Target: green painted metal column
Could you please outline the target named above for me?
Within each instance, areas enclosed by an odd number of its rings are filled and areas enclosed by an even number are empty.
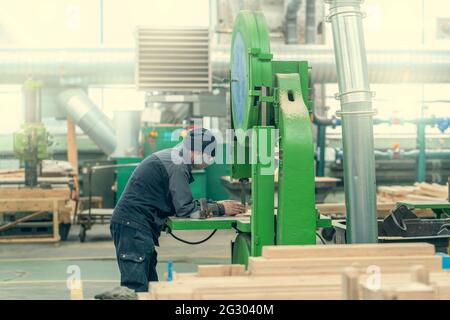
[[[278,188],[277,237],[276,241],[277,245],[316,244],[317,215],[315,208],[315,197],[314,150],[312,134],[312,126],[307,108],[304,101],[300,84],[300,74],[276,74],[277,86],[277,100],[279,112],[279,127],[280,154]]]
[[[251,228],[252,237],[251,242],[251,256],[260,256],[262,253],[262,247],[266,245],[274,245],[274,192],[275,188],[274,183],[274,153],[275,131],[274,127],[267,126],[257,126],[253,128],[251,155],[252,157],[252,195],[253,201],[252,205]]]

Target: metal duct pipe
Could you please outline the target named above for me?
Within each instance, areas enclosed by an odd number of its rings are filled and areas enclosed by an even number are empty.
[[[5,84],[22,83],[31,76],[35,79],[42,81],[45,86],[65,85],[78,86],[83,86],[99,84],[134,84],[134,69],[135,65],[134,58],[135,49],[97,48],[92,49],[0,49],[0,83]]]
[[[392,150],[383,151],[379,150],[374,150],[374,155],[377,160],[392,160],[397,159],[395,160],[406,159],[415,159],[419,158],[420,150],[412,150],[404,151],[406,150],[401,150],[397,152]],[[450,159],[450,149],[429,149],[425,151],[427,159],[440,160],[446,160]],[[336,159],[342,159],[343,155],[342,151],[338,150],[336,153]]]
[[[41,122],[41,108],[40,103],[41,105],[40,90],[40,84],[30,78],[24,84],[22,88],[23,108],[22,107],[24,118],[24,122],[29,123],[34,123]]]
[[[114,152],[116,148],[116,135],[110,120],[104,114],[90,99],[84,90],[77,88],[65,90],[58,95],[58,100],[61,106],[69,117],[91,138],[98,147],[108,155]]]
[[[139,136],[141,125],[141,111],[135,110],[118,110],[114,112],[114,125],[116,133],[117,141],[117,145],[112,157],[137,157],[139,154]]]
[[[362,13],[360,7],[361,0],[329,0],[330,8],[330,14],[326,19],[331,22],[333,36],[334,48],[339,90],[339,98],[341,106],[343,148],[344,152],[344,180],[347,223],[347,243],[376,243],[378,239],[375,173],[375,165],[372,117],[373,113],[371,100],[372,96],[370,89],[362,21]]]
[[[285,12],[285,20],[284,24],[285,32],[285,40],[287,44],[296,44],[299,42],[298,35],[298,27],[297,20],[298,12],[300,8],[302,0],[290,0],[286,7]]]
[[[43,82],[45,86],[67,85],[78,86],[109,84],[134,84],[135,48],[120,49],[114,48],[89,48],[87,49],[0,49],[0,84],[23,84],[30,76]],[[368,52],[369,80],[373,83],[450,83],[450,51],[442,51],[422,49],[415,50],[372,50]],[[333,83],[337,81],[333,50],[322,45],[276,45],[271,47],[275,60],[307,60],[312,68],[311,77],[312,83]],[[228,77],[229,69],[229,46],[214,46],[211,51],[211,61],[214,79],[224,79]]]
[[[450,51],[442,51],[423,49],[415,50],[371,50],[367,52],[367,58],[369,70],[369,79],[371,83],[450,83]],[[329,48],[322,45],[279,45],[270,47],[274,56],[273,60],[281,60],[294,61],[303,60],[307,61],[311,67],[311,83],[336,83],[337,81],[334,53],[332,48]],[[229,47],[222,46],[218,47],[214,47],[212,51],[212,58],[213,74],[215,78],[224,79],[228,77],[229,69]]]
[[[316,43],[316,1],[314,0],[306,0],[306,6],[305,37],[305,43],[310,44]]]

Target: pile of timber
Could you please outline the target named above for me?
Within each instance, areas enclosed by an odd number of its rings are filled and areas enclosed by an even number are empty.
[[[388,203],[402,201],[420,201],[424,202],[431,201],[448,201],[448,185],[441,185],[434,183],[416,183],[412,186],[382,186],[378,187],[378,203]]]
[[[415,298],[450,299],[450,274],[442,269],[442,257],[435,255],[434,245],[424,243],[394,244],[364,244],[313,246],[272,246],[264,247],[262,257],[250,257],[247,270],[241,265],[199,265],[197,273],[174,273],[172,282],[151,282],[149,292],[139,295],[140,299],[164,300],[171,299],[194,300],[287,299],[363,299],[367,298],[388,299]],[[378,286],[373,285],[379,274],[381,281]]]

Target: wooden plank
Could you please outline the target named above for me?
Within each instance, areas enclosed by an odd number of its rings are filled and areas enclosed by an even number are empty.
[[[442,258],[437,256],[402,256],[398,257],[350,257],[346,258],[296,259],[268,259],[261,257],[249,257],[248,269],[251,276],[270,275],[276,276],[280,275],[308,273],[313,274],[326,274],[335,273],[341,271],[346,267],[356,265],[360,268],[365,269],[371,265],[375,265],[381,268],[382,272],[390,272],[392,273],[408,271],[412,265],[422,265],[431,271],[441,270],[442,266]]]
[[[435,253],[435,248],[432,244],[424,243],[407,243],[403,244],[391,243],[386,244],[356,244],[328,245],[324,246],[310,245],[272,246],[267,246],[263,247],[262,257],[269,259],[307,258],[358,257],[356,256],[362,256],[380,257],[391,256],[406,256],[410,255],[421,256],[433,256]]]
[[[76,132],[76,127],[73,121],[68,117],[67,118],[67,156],[68,160],[72,166],[74,175],[78,175],[78,155],[77,151]]]
[[[6,212],[29,211],[53,211],[53,204],[54,200],[56,200],[59,207],[65,207],[65,200],[57,199],[47,199],[29,199],[28,200],[22,199],[0,199],[0,213]]]
[[[296,297],[300,299],[342,299],[341,286],[341,274],[321,275],[303,275],[285,276],[274,277],[270,276],[252,277],[248,276],[244,277],[212,277],[206,278],[196,277],[186,278],[167,283],[162,282],[150,284],[150,288],[152,299],[206,299],[211,298],[232,299],[237,297],[241,297],[247,299],[262,299],[270,295],[269,299],[274,299],[278,296],[287,299],[291,297]],[[410,281],[410,273],[405,273],[393,274],[387,273],[383,273],[383,283],[394,285],[398,285]],[[444,285],[450,285],[450,273],[442,272],[434,272],[430,274],[431,281]],[[360,283],[365,283],[370,274],[365,273],[361,273],[360,279]]]
[[[22,198],[29,199],[35,198],[40,199],[46,198],[44,199],[52,198],[50,199],[58,198],[69,199],[71,192],[69,188],[63,187],[65,188],[54,188],[50,189],[34,188],[0,188],[0,199],[18,199]]]
[[[231,276],[235,276],[244,275],[245,273],[245,266],[243,265],[199,265],[198,268],[198,276],[201,277],[216,277]]]
[[[384,286],[379,289],[373,289],[366,286],[362,284],[362,299],[365,300],[434,300],[438,298],[438,295],[436,291],[433,287],[419,283],[410,282],[410,283],[404,284],[396,286]]]
[[[58,214],[59,206],[59,202],[56,200],[54,200],[53,203],[53,238],[55,241],[59,241],[60,237],[59,232],[59,218]]]

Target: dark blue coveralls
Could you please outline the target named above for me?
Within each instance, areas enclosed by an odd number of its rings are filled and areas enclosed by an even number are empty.
[[[173,162],[171,156],[172,152],[182,153],[182,148],[177,147],[170,149],[166,149],[153,154],[142,161],[133,173],[113,212],[110,228],[116,249],[117,259],[121,275],[121,285],[139,292],[148,292],[148,281],[158,281],[158,276],[156,271],[157,257],[155,246],[159,246],[158,239],[168,216],[175,215],[179,217],[190,217],[195,218],[199,217],[200,207],[199,201],[193,199],[189,184],[193,182],[192,165],[182,163],[178,164]],[[214,215],[224,215],[224,205],[211,202],[207,204]]]

